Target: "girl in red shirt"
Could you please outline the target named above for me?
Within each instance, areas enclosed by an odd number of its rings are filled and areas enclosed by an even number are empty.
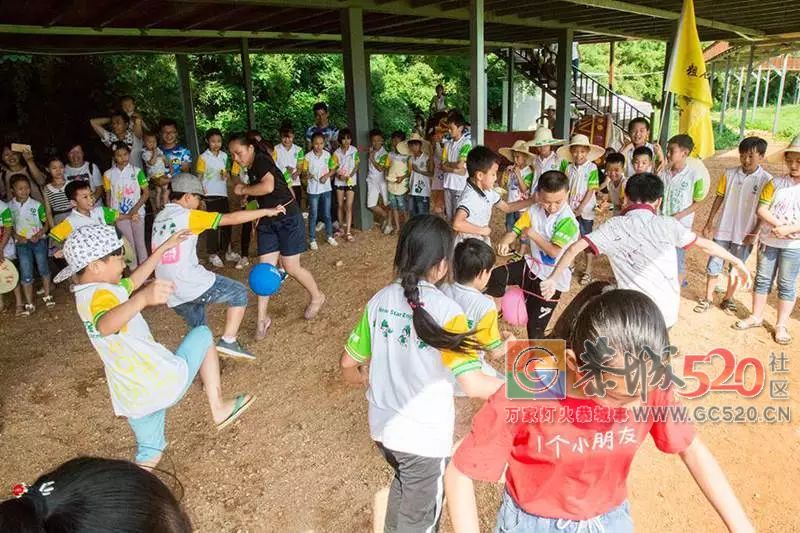
[[[651,299],[635,290],[610,290],[607,283],[596,282],[586,287],[567,307],[555,326],[552,337],[566,340],[566,395],[564,399],[507,400],[505,385],[490,398],[473,419],[472,430],[455,453],[445,475],[445,488],[454,529],[457,533],[480,531],[472,480],[498,481],[505,471],[505,494],[494,531],[541,532],[633,532],[633,525],[627,499],[626,481],[633,457],[649,433],[660,451],[678,454],[730,531],[755,531],[713,455],[700,440],[690,422],[669,416],[680,412],[669,379],[653,382],[648,374],[646,401],[640,389],[629,394],[625,376],[606,371],[599,375],[606,385],[605,395],[599,394],[598,382],[588,370],[599,365],[621,369],[625,364],[624,352],[638,355],[627,360],[637,362],[645,347],[659,354],[670,344],[662,314]],[[644,419],[635,419],[633,408],[649,408]],[[577,348],[585,348],[584,354],[576,355]]]

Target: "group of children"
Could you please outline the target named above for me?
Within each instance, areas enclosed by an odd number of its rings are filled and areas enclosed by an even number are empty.
[[[717,281],[726,262],[731,268],[721,306],[727,313],[735,313],[734,293],[751,282],[745,263],[757,237],[760,243],[752,316],[732,324],[738,331],[762,326],[766,296],[777,277],[779,304],[774,340],[781,345],[791,342],[786,322],[794,306],[800,247],[800,135],[772,158],[788,167],[788,176],[773,179],[762,167],[768,143],[752,136],[739,145],[740,166],[726,170],[718,185],[717,196],[701,236],[692,230],[694,215],[709,190],[709,174],[701,162],[692,158],[693,140],[684,133],[670,138],[664,155],[658,145],[649,144],[649,123],[640,118],[631,123],[631,143],[619,152],[608,152],[576,134],[566,144],[541,128],[531,143],[519,142],[501,151],[511,163],[501,175],[505,191],[496,187],[499,157],[486,147],[475,146],[445,171],[466,170],[465,186],[456,198],[445,185],[445,206],[450,205],[451,221],[431,215],[413,217],[401,228],[394,263],[394,281],[373,296],[348,339],[340,364],[346,381],[367,386],[370,435],[394,472],[385,517],[385,531],[436,530],[446,492],[455,531],[479,531],[472,480],[495,481],[505,477],[506,491],[495,530],[634,530],[624,485],[633,455],[649,432],[662,452],[678,453],[729,530],[752,531],[751,525],[719,466],[688,423],[671,420],[616,420],[592,424],[528,420],[509,424],[505,384],[489,368],[484,355],[503,356],[512,333],[500,333],[498,306],[510,284],[524,292],[528,339],[566,339],[567,392],[564,399],[513,404],[524,409],[609,408],[625,411],[635,405],[666,406],[676,404],[673,388],[650,382],[648,391],[623,392],[622,373],[602,373],[618,386],[601,399],[576,383],[593,354],[581,353],[587,342],[606,337],[612,357],[601,364],[621,367],[623,353],[660,352],[670,346],[669,330],[678,320],[681,287],[685,285],[685,250],[692,245],[709,255],[706,291],[693,311],[700,313],[711,309]],[[489,399],[474,418],[471,432],[453,452],[454,394]],[[547,328],[561,294],[570,289],[573,264],[579,255],[587,255],[581,291],[564,310],[548,337]],[[498,256],[516,256],[498,267],[489,241],[493,206],[506,213],[507,232],[497,244]],[[616,284],[592,281],[590,257],[602,253],[609,257]],[[597,446],[597,435],[629,433],[630,447]],[[610,212],[603,223],[594,227],[595,215],[605,207]],[[511,246],[519,238],[521,246],[512,255]],[[604,156],[602,172],[594,162]]]

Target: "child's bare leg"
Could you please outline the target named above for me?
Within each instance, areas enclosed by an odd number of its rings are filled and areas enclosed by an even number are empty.
[[[299,282],[309,294],[310,300],[305,312],[306,319],[311,319],[315,317],[326,300],[326,296],[319,288],[311,272],[305,268],[300,263],[300,254],[286,257],[281,256],[281,261],[287,274]]]
[[[51,286],[50,281],[51,281],[49,276],[43,276],[42,279],[43,288],[44,292],[44,296],[47,297],[50,295],[50,288]]]
[[[738,288],[738,279],[734,276],[729,275],[728,278],[727,288],[725,296],[725,300],[730,300],[734,297],[735,293]],[[713,291],[713,286],[712,289]]]
[[[351,233],[352,225],[352,220],[354,197],[354,191],[346,191],[346,205],[345,209],[346,215],[346,233]]]
[[[337,214],[338,216],[337,221],[338,219],[343,226],[345,219],[345,214],[344,195],[345,191],[338,189],[336,190],[337,206]]]
[[[20,289],[20,284],[17,284],[13,291],[15,299],[16,307],[19,308],[23,306],[23,301],[21,287]]]
[[[228,307],[226,314],[226,321],[223,334],[223,338],[236,338],[240,327],[246,312],[246,307]]]
[[[390,487],[384,487],[376,491],[373,502],[373,527],[372,529],[373,533],[383,533],[384,529],[390,491]]]
[[[205,357],[199,369],[199,373],[212,415],[214,422],[219,423],[229,416],[234,406],[234,400],[224,400],[222,396],[219,362],[216,347],[212,344],[208,349]]]
[[[262,324],[265,324],[269,321],[268,310],[269,297],[258,296],[258,319],[259,327],[260,329]],[[279,253],[278,251],[259,256],[259,262],[277,265],[279,257]]]
[[[718,281],[719,276],[707,276],[706,289],[705,299],[709,301],[709,302],[713,302],[714,290]],[[729,283],[730,286],[730,280]]]
[[[25,299],[26,304],[33,304],[33,283],[27,284],[22,284],[23,291]]]

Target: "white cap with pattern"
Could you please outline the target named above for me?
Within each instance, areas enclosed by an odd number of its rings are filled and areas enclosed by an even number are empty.
[[[101,259],[123,247],[123,243],[112,226],[102,225],[87,225],[74,230],[68,237],[63,247],[63,254],[68,266],[58,273],[54,279],[54,283],[60,283],[84,268],[94,261]]]

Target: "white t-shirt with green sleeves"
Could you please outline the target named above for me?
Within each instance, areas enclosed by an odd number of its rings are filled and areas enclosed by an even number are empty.
[[[580,217],[586,220],[594,220],[595,216],[594,210],[596,205],[596,199],[594,195],[590,199],[581,212],[576,212],[587,191],[599,188],[599,173],[595,162],[589,161],[579,166],[566,160],[562,160],[560,168],[561,172],[565,173],[569,179],[569,191],[568,202],[576,217]]]
[[[460,161],[466,162],[467,157],[472,148],[471,137],[465,132],[459,140],[451,140],[445,143],[442,156],[443,161],[449,163],[456,163]],[[455,190],[460,192],[464,189],[468,177],[466,171],[463,175],[451,172],[445,172],[443,185],[445,189]]]
[[[130,279],[123,279],[119,284],[93,283],[79,285],[74,288],[77,310],[91,342],[104,364],[105,372],[115,415],[131,418],[140,418],[170,406],[177,401],[186,386],[188,378],[188,368],[185,360],[175,355],[154,340],[146,322],[139,312],[118,332],[103,337],[97,330],[97,323],[104,314],[127,301],[134,287]]]
[[[395,281],[372,296],[344,348],[354,360],[365,363],[369,360],[368,414],[371,437],[393,451],[404,452],[426,457],[449,457],[452,449],[454,425],[454,385],[453,378],[471,371],[480,370],[482,364],[475,353],[464,354],[448,350],[439,350],[431,347],[418,338],[412,322],[412,312],[399,281]],[[419,284],[420,301],[437,324],[449,331],[463,333],[469,331],[467,318],[459,305],[430,283],[422,280]]]
[[[119,211],[102,206],[94,206],[86,216],[76,209],[73,209],[68,217],[50,230],[50,236],[56,241],[61,243],[65,242],[68,236],[76,229],[89,225],[113,225],[117,220],[119,216]]]
[[[709,188],[709,181],[707,177],[707,172],[702,172],[697,165],[702,165],[701,161],[688,162],[683,169],[675,173],[670,169],[665,169],[658,175],[664,183],[664,196],[661,208],[661,214],[668,216],[673,216],[677,213],[689,207],[695,202],[702,201],[707,195]],[[691,229],[694,221],[694,212],[678,220],[684,227]]]
[[[287,183],[291,186],[300,186],[301,182],[299,172],[302,169],[305,153],[303,149],[299,146],[294,144],[288,149],[281,143],[276,146],[273,153],[273,158],[277,166],[281,171]],[[288,168],[295,169],[299,173],[294,177]]]
[[[17,235],[27,239],[31,237],[42,229],[47,219],[44,205],[36,200],[29,197],[24,203],[20,203],[15,198],[10,201],[8,205],[12,215],[13,228]]]
[[[0,200],[0,237],[2,237],[4,233],[13,231],[13,217],[10,209],[6,203]],[[16,257],[14,241],[12,238],[9,238],[4,249],[2,250],[3,256],[12,259]]]

